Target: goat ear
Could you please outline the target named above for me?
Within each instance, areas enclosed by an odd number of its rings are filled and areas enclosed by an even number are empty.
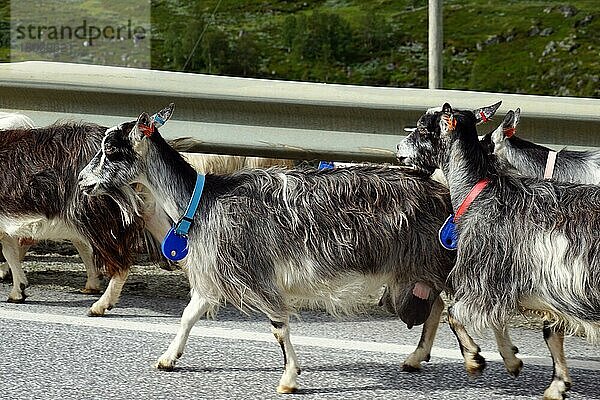
[[[517,111],[520,113],[520,110],[515,111],[510,110],[505,117],[502,124],[503,135],[507,138],[509,138],[513,136],[516,130],[516,126],[518,123],[519,116],[517,113]]]
[[[509,138],[514,135],[515,131],[514,127],[515,115],[515,111],[509,110],[505,116],[502,122],[492,133],[492,141],[496,144],[500,144],[505,138]]]
[[[135,125],[134,129],[132,131],[133,139],[137,141],[141,140],[144,137],[150,137],[154,131],[153,121],[149,115],[144,111],[138,118]]]
[[[442,107],[442,113],[447,114],[452,114],[453,112],[452,108],[449,103],[445,103]]]
[[[442,113],[439,124],[440,128],[440,132],[441,136],[448,135],[456,129],[457,122],[454,116],[451,106],[446,102],[442,108]]]
[[[490,106],[479,108],[472,111],[475,115],[478,124],[485,122],[492,118],[502,103],[502,101],[500,101]]]
[[[162,109],[152,116],[151,118],[154,123],[155,128],[159,128],[165,124],[171,117],[173,113],[174,109],[174,103],[170,103],[168,106]]]

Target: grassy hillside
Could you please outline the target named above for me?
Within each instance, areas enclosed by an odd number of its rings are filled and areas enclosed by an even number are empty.
[[[338,83],[409,87],[427,87],[427,0],[420,0],[152,0],[152,68],[242,76]],[[445,0],[444,5],[444,88],[537,94],[600,97],[600,11],[597,0],[549,1],[527,1]]]

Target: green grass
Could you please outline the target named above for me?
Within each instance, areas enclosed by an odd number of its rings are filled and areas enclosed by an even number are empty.
[[[319,82],[408,87],[427,87],[427,0],[222,0],[213,18],[212,14],[220,0],[152,0],[152,18],[153,26],[152,67],[158,69]],[[600,11],[597,0],[551,1],[537,1],[445,0],[444,5],[444,88],[519,93],[600,97]],[[292,16],[298,21],[305,16],[309,25],[287,40],[285,25]],[[310,29],[325,31],[331,29],[340,36],[339,41],[328,41],[324,36],[310,36]],[[575,16],[565,17],[558,8],[565,5],[574,6],[578,11]],[[186,61],[206,23],[207,33],[186,65]],[[532,27],[553,29],[549,36],[529,35]],[[575,23],[589,15],[593,16],[591,23],[576,28]],[[98,1],[88,0],[91,13],[96,11]],[[0,15],[5,8],[8,0],[0,0]],[[315,12],[329,17],[316,22]],[[542,55],[552,41],[554,50]],[[9,53],[0,49],[0,61]],[[335,26],[327,28],[327,19]]]
[[[259,0],[241,1],[223,0],[210,27],[225,32],[233,44],[240,32],[252,32],[258,40],[259,64],[249,76],[304,80],[320,82],[412,87],[427,87],[427,2],[423,0],[408,1],[380,0],[273,1]],[[444,88],[538,94],[600,97],[600,21],[596,1],[572,1],[567,3],[578,10],[577,15],[566,18],[558,8],[566,3],[551,1],[454,1],[444,1]],[[343,58],[330,57],[326,48],[323,57],[306,57],[286,45],[283,31],[286,18],[300,15],[311,16],[314,12],[335,14],[349,24],[353,31],[352,44]],[[372,48],[359,45],[364,35],[366,18],[375,15],[387,28],[387,40]],[[179,8],[207,20],[219,0],[202,1],[200,8],[191,6],[181,7],[181,2],[172,1],[156,5],[170,11],[176,2]],[[154,67],[181,70],[183,65],[166,62],[160,44],[163,28],[159,22],[156,26],[157,45],[153,47]],[[528,36],[533,26],[554,30],[549,36]],[[568,40],[571,35],[578,48],[571,51],[562,48],[557,44]],[[575,22],[591,14],[595,18],[585,27],[575,27]],[[541,55],[552,40],[557,50],[546,56]],[[194,70],[205,72],[201,59]],[[216,68],[217,73],[228,74],[227,69]],[[500,38],[497,42],[485,43],[491,38]],[[188,54],[191,49],[181,49]]]

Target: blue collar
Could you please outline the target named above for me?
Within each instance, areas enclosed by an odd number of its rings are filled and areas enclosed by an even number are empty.
[[[178,235],[186,237],[193,222],[195,213],[196,213],[203,190],[205,181],[205,175],[197,174],[196,182],[194,190],[185,213],[179,220],[175,226],[175,231]]]

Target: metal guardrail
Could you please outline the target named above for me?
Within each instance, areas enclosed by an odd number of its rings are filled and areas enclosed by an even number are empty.
[[[395,146],[404,134],[403,127],[412,125],[426,109],[448,102],[458,108],[474,108],[503,100],[499,115],[512,108],[521,107],[522,115],[519,131],[521,135],[537,142],[560,146],[600,147],[600,99],[537,96],[442,90],[370,87],[281,81],[213,76],[115,67],[43,62],[0,64],[0,111],[23,111],[41,126],[61,119],[77,119],[109,125],[135,118],[142,111],[154,111],[173,101],[176,105],[175,118],[160,131],[169,138],[191,136],[203,141],[203,151],[217,153],[274,156],[292,158],[393,162]],[[481,134],[494,126],[482,126]]]

